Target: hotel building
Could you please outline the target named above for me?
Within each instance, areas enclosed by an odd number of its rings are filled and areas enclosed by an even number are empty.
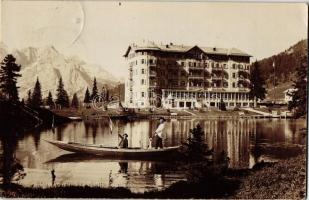
[[[253,102],[249,98],[250,55],[235,48],[228,49],[213,47],[207,47],[176,45],[171,43],[165,45],[148,42],[139,45],[133,44],[129,46],[124,56],[128,64],[128,71],[129,75],[125,85],[125,106],[132,108],[144,108],[157,107],[181,109],[186,108],[218,107],[222,98],[227,108],[254,106]]]

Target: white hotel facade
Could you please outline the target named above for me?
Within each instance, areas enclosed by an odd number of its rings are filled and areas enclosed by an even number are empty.
[[[125,106],[131,108],[141,108],[160,107],[174,109],[211,107],[218,107],[222,98],[227,108],[254,106],[253,101],[249,99],[249,88],[250,82],[249,78],[250,72],[250,55],[234,48],[230,49],[177,45],[171,43],[165,45],[148,42],[140,45],[134,44],[129,46],[124,56],[128,64],[128,78],[125,84]]]

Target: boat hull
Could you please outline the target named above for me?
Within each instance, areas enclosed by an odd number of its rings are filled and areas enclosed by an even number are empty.
[[[71,152],[85,154],[92,154],[92,155],[108,157],[113,158],[126,158],[124,159],[133,158],[156,158],[164,156],[164,157],[168,156],[172,156],[177,154],[180,147],[181,146],[168,147],[161,149],[150,149],[130,148],[126,149],[122,148],[108,147],[104,147],[100,145],[93,145],[77,143],[71,143],[60,141],[46,141],[61,149]]]

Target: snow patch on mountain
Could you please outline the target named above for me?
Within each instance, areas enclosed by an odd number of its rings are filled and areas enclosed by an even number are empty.
[[[76,92],[81,100],[87,87],[91,90],[93,79],[96,76],[99,88],[105,85],[112,87],[116,85],[118,80],[112,75],[103,69],[101,66],[93,64],[89,64],[75,56],[71,57],[67,57],[59,52],[52,46],[38,48],[34,47],[30,47],[19,50],[13,50],[11,53],[16,57],[17,63],[22,66],[20,74],[23,76],[18,78],[19,94],[20,98],[26,98],[28,91],[33,89],[36,79],[39,78],[41,85],[43,96],[44,99],[50,90],[55,97],[59,78],[62,77],[65,88],[68,92],[70,97]],[[10,53],[7,47],[4,43],[0,43],[0,56],[1,60],[9,53]]]

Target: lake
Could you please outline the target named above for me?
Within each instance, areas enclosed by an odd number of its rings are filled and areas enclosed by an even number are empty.
[[[17,183],[27,186],[37,186],[48,187],[52,185],[51,169],[54,169],[56,177],[54,181],[55,185],[89,185],[107,187],[115,187],[120,186],[128,188],[135,192],[141,192],[149,190],[166,188],[175,182],[186,179],[185,171],[178,170],[173,161],[165,162],[137,161],[105,160],[94,156],[82,156],[70,153],[51,145],[43,140],[58,140],[115,146],[119,143],[118,133],[128,133],[129,147],[140,147],[147,148],[149,144],[149,139],[153,134],[158,124],[158,120],[144,120],[128,122],[113,120],[113,130],[111,134],[108,120],[94,120],[90,121],[73,122],[49,130],[32,131],[19,138],[15,156],[23,166],[27,175]],[[164,145],[169,146],[179,145],[189,137],[189,130],[199,123],[203,127],[205,134],[205,139],[209,147],[214,149],[214,159],[224,150],[230,159],[230,168],[251,168],[256,163],[262,160],[271,162],[290,157],[298,153],[286,147],[305,144],[305,138],[299,133],[299,129],[306,127],[306,120],[278,119],[236,119],[217,119],[201,120],[197,119],[185,120],[172,119],[167,121]]]

